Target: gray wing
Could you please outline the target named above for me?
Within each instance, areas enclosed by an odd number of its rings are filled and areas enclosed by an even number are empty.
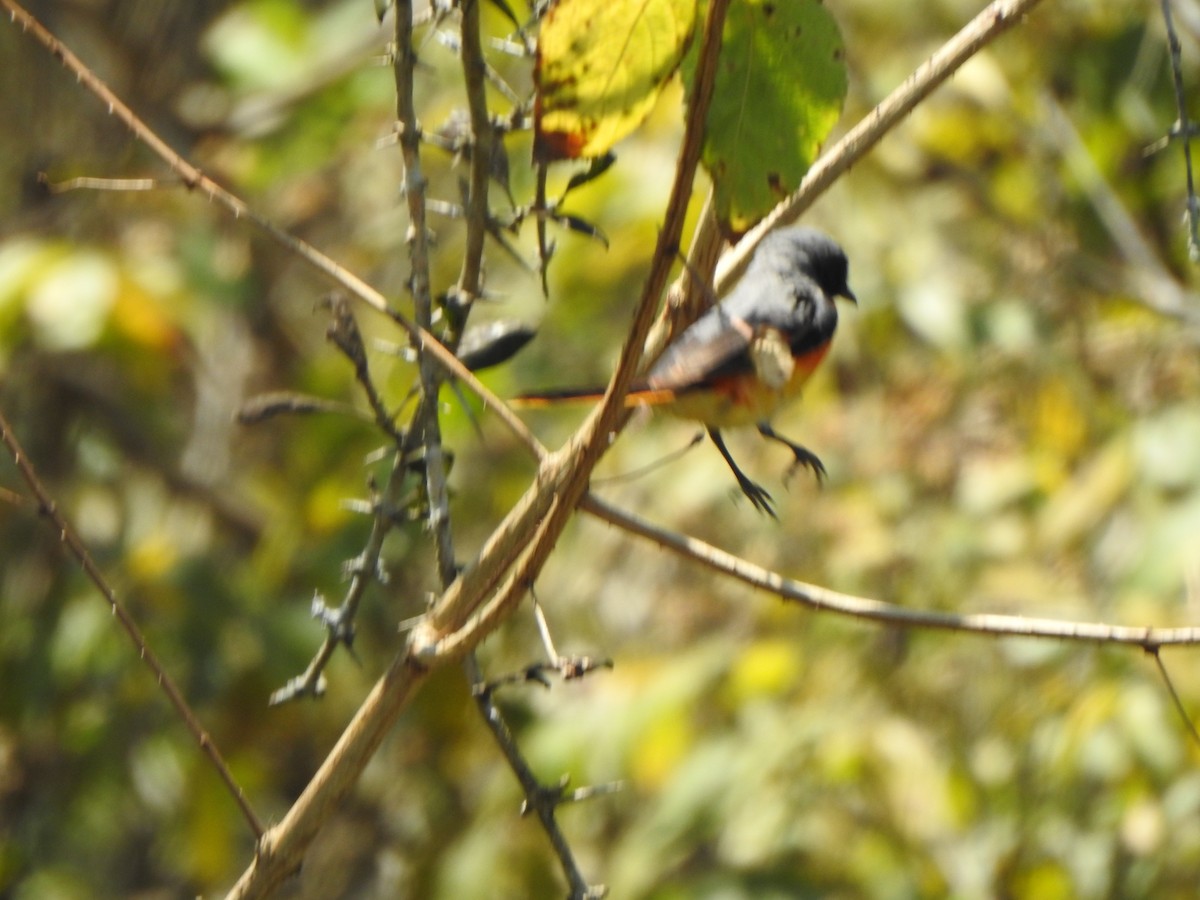
[[[648,374],[647,386],[657,389],[679,389],[703,385],[711,380],[753,370],[753,365],[748,352],[753,336],[763,328],[774,328],[790,335],[796,318],[796,283],[790,284],[775,271],[759,268],[748,272],[724,301],[708,311],[673,342]],[[812,282],[802,276],[806,288]]]
[[[646,384],[653,389],[681,389],[698,387],[716,378],[748,370],[751,364],[748,352],[754,328],[742,318],[731,315],[724,303],[711,309],[671,343],[647,375]]]

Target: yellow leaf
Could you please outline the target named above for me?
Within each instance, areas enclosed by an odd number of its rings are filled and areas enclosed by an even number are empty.
[[[696,0],[559,0],[545,19],[540,34],[535,74],[537,93],[535,109],[535,158],[546,160],[600,157],[644,120],[670,76],[676,71],[694,30]]]

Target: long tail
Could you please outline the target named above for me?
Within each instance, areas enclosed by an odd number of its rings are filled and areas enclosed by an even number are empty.
[[[575,403],[598,402],[604,395],[604,388],[567,388],[528,393],[517,396],[510,401],[511,405],[518,408],[542,408],[565,403]],[[661,405],[669,402],[675,398],[675,392],[641,387],[636,387],[625,396],[625,406],[629,408],[646,405]]]

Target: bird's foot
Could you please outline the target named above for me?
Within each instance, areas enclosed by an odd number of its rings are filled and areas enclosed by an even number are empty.
[[[774,500],[768,491],[757,483],[741,474],[737,480],[741,491],[758,511],[778,520],[774,507]]]

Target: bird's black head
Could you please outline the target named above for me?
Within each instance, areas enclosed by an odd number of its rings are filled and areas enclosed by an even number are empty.
[[[755,255],[755,261],[763,260],[766,265],[779,268],[786,272],[798,272],[810,277],[829,298],[841,296],[857,304],[857,299],[848,285],[848,261],[843,250],[834,240],[824,233],[808,227],[791,227],[777,230],[762,240]]]

